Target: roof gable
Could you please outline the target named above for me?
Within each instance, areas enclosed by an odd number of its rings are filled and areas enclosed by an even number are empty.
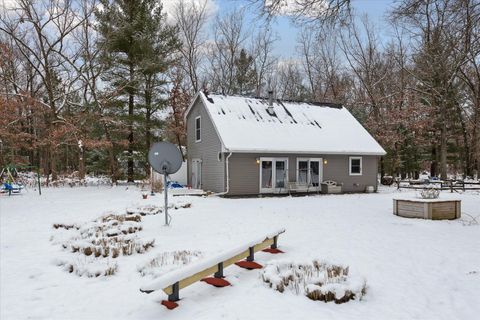
[[[264,99],[251,98],[235,96],[211,95],[207,98],[201,91],[192,102],[192,107],[199,96],[207,110],[225,149],[232,152],[305,153],[340,154],[362,154],[381,155],[386,154],[384,150],[353,116],[346,108],[335,106],[321,106],[317,104],[274,100],[273,105],[273,114],[267,113],[268,101]],[[185,115],[191,110],[190,106]]]

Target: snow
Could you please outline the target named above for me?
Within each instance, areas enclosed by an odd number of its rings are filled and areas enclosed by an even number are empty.
[[[323,319],[477,319],[480,312],[480,224],[467,223],[480,216],[480,193],[472,191],[459,194],[442,191],[441,199],[460,198],[462,202],[462,219],[450,221],[438,221],[402,218],[392,214],[392,198],[399,196],[415,197],[414,191],[398,191],[394,188],[382,189],[379,194],[315,195],[304,197],[285,197],[234,199],[192,196],[172,197],[171,202],[191,202],[191,207],[171,210],[172,222],[171,227],[165,227],[163,214],[142,216],[142,230],[135,234],[141,239],[155,239],[155,246],[144,253],[104,260],[104,264],[117,267],[115,274],[110,276],[88,277],[66,272],[61,263],[72,259],[75,255],[61,247],[61,239],[69,239],[78,229],[53,229],[55,223],[82,226],[95,220],[107,212],[124,213],[126,209],[141,205],[163,205],[162,194],[142,200],[140,189],[101,186],[80,188],[44,188],[41,197],[32,190],[15,196],[0,195],[0,319],[160,319],[308,319],[317,314]],[[279,260],[301,262],[318,260],[349,267],[351,274],[361,275],[367,282],[367,292],[361,301],[354,300],[340,305],[310,300],[288,291],[276,292],[262,281],[261,270],[248,271],[233,265],[225,269],[226,278],[233,286],[219,289],[200,282],[180,290],[180,306],[171,312],[158,303],[167,297],[161,290],[147,295],[138,290],[143,284],[156,281],[150,272],[142,274],[138,271],[158,256],[168,252],[182,251],[201,252],[203,257],[212,257],[284,226],[287,231],[279,237],[279,248],[286,253],[277,255],[259,252],[254,259],[264,266]],[[159,276],[163,267],[167,273],[173,265],[159,266],[154,275]],[[85,265],[89,272],[101,271],[94,265]]]
[[[455,196],[446,198],[426,199],[422,198],[417,195],[418,196],[410,197],[404,197],[406,196],[398,197],[394,197],[393,199],[395,200],[410,201],[426,203],[435,203],[440,202],[455,201],[459,201],[463,200],[459,197],[457,196],[456,198]]]
[[[177,282],[202,271],[213,266],[215,266],[222,262],[243,252],[249,248],[254,246],[262,242],[266,239],[271,239],[275,236],[285,232],[284,228],[268,233],[262,236],[257,236],[255,240],[245,241],[244,244],[207,258],[201,260],[186,267],[178,269],[172,272],[166,274],[152,283],[145,284],[141,290],[146,291],[161,290]]]
[[[268,101],[263,99],[258,99],[235,96],[211,95],[207,97],[201,91],[199,94],[213,122],[225,149],[230,152],[311,153],[323,154],[376,155],[384,155],[385,151],[345,107],[341,108],[317,105],[307,103],[291,102],[274,100],[273,104],[274,116],[267,113]]]

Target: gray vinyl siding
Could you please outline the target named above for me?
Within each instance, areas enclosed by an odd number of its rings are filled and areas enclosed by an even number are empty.
[[[192,181],[191,177],[192,159],[201,159],[202,163],[201,167],[202,173],[202,189],[206,191],[223,192],[225,187],[225,178],[224,159],[223,155],[220,162],[218,159],[218,154],[222,149],[221,141],[207,112],[200,99],[197,100],[187,116],[187,158],[188,164],[187,168],[188,180],[188,184],[191,185]],[[201,116],[201,142],[195,142],[195,118]]]
[[[332,180],[343,184],[343,192],[364,192],[367,186],[373,186],[377,189],[378,156],[362,156],[362,176],[350,176],[349,171],[349,155],[293,154],[241,153],[233,153],[229,160],[229,195],[252,195],[259,194],[260,174],[259,164],[256,163],[256,159],[262,157],[288,158],[288,173],[289,181],[296,181],[297,158],[321,158],[328,161],[323,166],[323,175],[322,180]],[[202,189],[206,191],[221,192],[226,191],[226,164],[225,159],[229,152],[223,153],[220,162],[217,155],[222,151],[222,143],[208,114],[201,100],[197,100],[187,116],[187,140],[188,184],[192,183],[191,175],[192,159],[202,159]],[[195,142],[195,120],[197,116],[201,116],[201,142]]]
[[[323,166],[323,181],[328,180],[332,180],[343,184],[343,192],[364,192],[367,186],[373,186],[377,188],[378,156],[362,156],[362,175],[358,176],[353,176],[349,175],[349,155],[320,155],[310,154],[306,155],[302,154],[297,155],[285,154],[263,154],[241,153],[234,153],[229,160],[230,191],[228,195],[244,195],[259,194],[260,174],[259,164],[256,163],[256,159],[262,157],[275,157],[288,158],[288,175],[289,181],[296,181],[297,158],[321,158],[328,161]]]

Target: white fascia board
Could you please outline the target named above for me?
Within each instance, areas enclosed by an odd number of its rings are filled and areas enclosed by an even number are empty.
[[[201,95],[201,91],[198,91],[195,95],[187,109],[184,114],[184,119],[185,123],[187,121],[187,117],[194,105],[199,95]]]
[[[312,151],[296,151],[274,150],[252,149],[229,149],[228,152],[243,153],[252,153],[275,154],[307,154],[330,155],[350,155],[354,156],[356,155],[360,156],[364,155],[383,156],[387,153],[385,152],[361,152],[357,151],[353,152],[343,151],[322,151],[318,150]]]

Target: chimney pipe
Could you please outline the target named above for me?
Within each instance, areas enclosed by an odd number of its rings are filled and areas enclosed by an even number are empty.
[[[268,93],[268,105],[267,112],[271,115],[275,114],[274,113],[273,106],[273,90],[269,90]]]

